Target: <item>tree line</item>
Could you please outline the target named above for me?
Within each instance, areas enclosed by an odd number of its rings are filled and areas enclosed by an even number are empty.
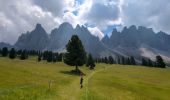
[[[7,47],[0,49],[0,53],[2,57],[7,57],[7,56],[11,59],[16,59],[14,58],[18,57],[22,60],[28,59],[28,56],[37,56],[37,61],[40,62],[41,60],[45,60],[48,62],[62,62],[62,61],[68,65],[73,66],[75,66],[75,71],[79,72],[78,66],[82,66],[85,64],[90,69],[94,69],[95,65],[95,63],[99,63],[114,64],[131,65],[139,65],[139,63],[136,63],[136,61],[134,57],[133,56],[129,57],[120,56],[116,58],[114,58],[111,56],[107,57],[99,58],[94,59],[90,53],[88,54],[87,54],[81,41],[77,35],[73,35],[66,46],[67,53],[60,53],[49,51],[43,51],[28,50],[30,51],[24,50],[17,50],[13,48],[12,47],[9,51]],[[146,58],[142,58],[141,65],[145,66],[154,67],[165,68],[166,66],[165,62],[164,61],[161,56],[156,56],[156,61],[152,61],[152,60]]]
[[[129,57],[120,56],[115,58],[114,58],[111,56],[107,57],[97,58],[95,60],[96,63],[101,63],[110,64],[114,64],[129,65],[140,65],[150,67],[167,68],[166,67],[166,65],[163,59],[160,55],[156,56],[156,61],[152,61],[151,59],[147,58],[142,58],[141,63],[139,60],[138,64],[133,56]]]

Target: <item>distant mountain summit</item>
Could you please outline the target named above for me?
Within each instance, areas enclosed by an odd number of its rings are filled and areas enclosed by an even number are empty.
[[[41,25],[42,24],[37,24],[35,29],[33,31],[29,32],[25,33],[27,34],[23,34],[17,39],[19,40],[15,43],[15,47],[17,47],[19,49],[36,50],[44,50],[47,46],[49,42],[49,37],[45,30],[44,29]]]
[[[92,35],[87,28],[83,26],[77,25],[76,28],[73,28],[71,24],[66,22],[59,26],[59,28],[56,28],[52,30],[51,34],[47,35],[47,34],[43,27],[39,24],[37,24],[35,29],[33,31],[29,32],[25,33],[27,34],[22,34],[18,39],[18,40],[15,45],[18,49],[38,50],[50,50],[58,52],[65,52],[65,47],[68,42],[71,38],[71,36],[75,34],[79,36],[79,37],[82,41],[83,45],[84,45],[86,50],[88,53],[92,53],[95,57],[100,57],[102,53],[102,52],[107,51],[105,47],[104,47],[102,43],[99,39],[99,38]]]
[[[120,32],[119,32],[115,29],[114,29],[110,38],[107,37],[107,36],[102,39],[102,42],[109,48],[120,52],[124,54],[124,55],[131,56],[131,55],[135,57],[136,58],[141,59],[142,55],[144,57],[152,58],[154,61],[155,56],[158,55],[162,55],[166,60],[170,61],[170,43],[170,36],[163,32],[156,33],[150,28],[148,28],[140,26],[137,28],[136,26],[132,25],[132,26],[128,28],[126,27]]]
[[[101,40],[97,37],[91,34],[89,30],[84,26],[77,25],[74,29],[71,24],[66,22],[62,24],[57,28],[53,29],[49,35],[48,35],[44,29],[41,25],[42,24],[37,24],[35,29],[33,31],[23,34],[19,37],[17,42],[15,43],[15,47],[19,49],[38,50],[50,50],[58,52],[66,52],[65,47],[68,42],[71,38],[71,36],[75,34],[79,36],[80,40],[81,39],[86,51],[91,54],[95,57],[100,57],[111,56],[115,57],[120,56],[133,56],[137,59],[141,60],[142,57],[146,57],[150,58],[154,60],[155,56],[157,55],[161,55],[166,61],[170,61],[170,44],[169,46],[170,40],[170,35],[165,34],[167,33],[161,32],[155,33],[151,28],[147,28],[142,26],[137,27],[133,25],[128,28],[126,27],[120,32],[115,29],[113,29],[112,34],[109,38],[107,35]]]

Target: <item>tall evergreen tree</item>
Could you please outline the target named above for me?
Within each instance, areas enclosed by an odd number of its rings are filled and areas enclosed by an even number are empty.
[[[28,55],[26,50],[23,50],[20,57],[21,60],[24,60],[28,58]]]
[[[58,55],[58,61],[61,62],[62,62],[63,56],[62,52],[61,54],[60,52]]]
[[[117,59],[117,64],[121,64],[121,60],[119,56]]]
[[[87,58],[86,66],[90,68],[90,69],[94,69],[95,65],[94,59],[93,58],[91,54],[89,54]]]
[[[108,63],[108,58],[106,57],[104,57],[104,63],[108,64],[109,62]]]
[[[85,64],[86,58],[86,53],[83,45],[81,41],[77,35],[73,35],[66,46],[66,48],[67,52],[65,53],[64,62],[65,63],[71,66],[75,66],[75,69],[77,73],[78,71],[78,66],[81,66]]]
[[[142,65],[144,66],[148,66],[148,63],[146,59],[144,58],[142,58]]]
[[[156,57],[156,61],[157,67],[164,68],[166,67],[166,65],[164,61],[160,55],[159,55],[157,56]]]
[[[130,64],[132,65],[136,65],[136,62],[133,56],[131,56],[130,59]]]
[[[1,47],[0,50],[0,57],[2,53]]]
[[[47,57],[47,62],[52,62],[53,60],[53,55],[52,51],[49,51]]]
[[[5,57],[8,55],[8,49],[9,48],[5,47],[3,48],[2,49],[2,56]]]
[[[9,58],[13,59],[16,58],[16,51],[13,47],[9,52]]]
[[[113,57],[111,56],[109,56],[108,59],[109,64],[114,64],[115,63]]]
[[[42,55],[40,53],[38,56],[38,61],[39,63],[42,59]]]
[[[17,51],[17,55],[21,55],[22,51],[21,49]]]
[[[122,56],[122,60],[121,61],[124,66],[126,64],[125,57]]]
[[[131,62],[129,57],[126,58],[126,63],[127,65],[131,65]]]
[[[149,67],[153,67],[153,61],[150,59],[148,59],[148,65]]]

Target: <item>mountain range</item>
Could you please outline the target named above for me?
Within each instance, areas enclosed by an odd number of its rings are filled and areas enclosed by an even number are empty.
[[[111,56],[115,57],[120,56],[133,56],[138,60],[139,60],[143,57],[151,58],[153,61],[156,55],[160,55],[166,60],[164,61],[170,62],[170,35],[167,34],[161,31],[162,32],[155,33],[151,28],[147,28],[142,26],[137,27],[134,25],[130,26],[129,28],[125,27],[122,31],[118,31],[115,29],[113,29],[112,34],[109,38],[109,36],[105,35],[105,37],[101,40],[97,37],[91,34],[89,30],[84,26],[77,25],[75,29],[71,24],[70,24],[66,22],[62,24],[57,28],[53,29],[49,35],[45,30],[41,25],[42,24],[37,24],[34,30],[30,32],[24,33],[19,37],[17,41],[13,46],[14,47],[18,49],[37,50],[49,50],[59,52],[65,52],[65,46],[68,42],[72,35],[76,34],[81,39],[86,51],[86,52],[90,53],[95,57],[100,57]],[[7,46],[4,44],[6,43],[0,43],[0,47]],[[8,43],[7,47],[11,47]]]

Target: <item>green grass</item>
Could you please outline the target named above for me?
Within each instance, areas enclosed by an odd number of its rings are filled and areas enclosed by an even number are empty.
[[[0,100],[169,100],[170,96],[170,69],[149,68],[145,67],[135,66],[110,65],[102,64],[97,64],[97,67],[92,71],[85,67],[80,68],[86,75],[84,78],[84,85],[83,89],[80,89],[80,85],[79,83],[80,77],[76,75],[73,75],[68,72],[75,67],[68,66],[63,63],[56,63],[36,62],[35,57],[28,60],[23,61],[15,59],[16,60],[11,60],[7,58],[0,57]],[[51,80],[51,86],[49,90],[49,84]]]

